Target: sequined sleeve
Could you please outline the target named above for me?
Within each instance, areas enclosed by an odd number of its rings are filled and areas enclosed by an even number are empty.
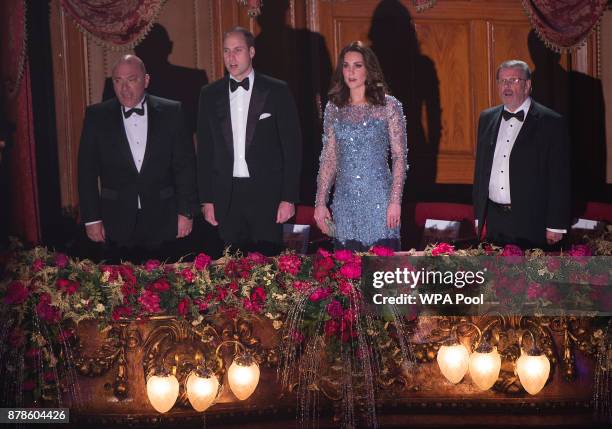
[[[406,121],[401,102],[393,97],[387,95],[387,104],[388,126],[392,164],[392,185],[390,197],[390,203],[397,203],[401,204],[403,191],[407,168],[407,152]]]
[[[335,135],[334,131],[333,124],[337,110],[336,106],[328,102],[325,109],[324,118],[322,142],[322,149],[320,157],[320,162],[317,180],[317,191],[315,203],[315,207],[324,206],[327,204],[331,188],[335,180],[337,169],[337,155]]]

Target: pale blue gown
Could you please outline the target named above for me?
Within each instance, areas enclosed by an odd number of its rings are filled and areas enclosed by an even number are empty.
[[[332,209],[336,247],[365,251],[373,245],[384,245],[400,250],[400,228],[388,228],[386,222],[387,208],[390,202],[401,203],[407,165],[406,123],[401,104],[394,96],[387,95],[383,106],[367,104],[346,106],[339,108],[330,102],[325,108],[323,143],[317,185],[316,206],[323,206],[327,204],[331,188],[335,184]],[[391,157],[391,170],[389,166],[389,153]]]

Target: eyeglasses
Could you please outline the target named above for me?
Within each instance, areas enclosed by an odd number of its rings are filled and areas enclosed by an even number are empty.
[[[511,85],[515,85],[519,83],[521,81],[526,81],[526,79],[515,77],[511,77],[513,78],[502,79],[498,79],[497,81],[498,85],[503,86],[504,86],[507,84]]]

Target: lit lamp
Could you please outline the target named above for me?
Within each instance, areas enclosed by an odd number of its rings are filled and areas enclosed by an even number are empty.
[[[550,369],[550,363],[548,359],[545,355],[534,348],[529,353],[524,351],[521,348],[521,355],[516,362],[516,370],[521,384],[528,393],[535,396],[544,386],[549,377]]]
[[[498,378],[501,367],[501,357],[496,347],[493,347],[486,343],[482,343],[475,352],[471,354],[469,358],[469,368],[470,376],[479,389],[483,390],[488,390],[494,385]]]
[[[230,388],[236,397],[240,400],[245,400],[252,394],[257,387],[260,375],[260,371],[258,366],[254,359],[249,354],[244,354],[235,358],[228,370],[228,380]]]
[[[441,346],[437,354],[437,360],[440,370],[446,379],[455,385],[460,382],[468,370],[469,360],[469,352],[467,348],[456,340],[450,345],[445,345]]]
[[[210,371],[197,369],[191,373],[187,379],[186,384],[187,397],[193,408],[198,412],[202,412],[212,405],[217,396],[219,389],[219,382],[217,376]]]
[[[171,374],[166,374],[160,373],[160,375],[153,375],[148,378],[147,383],[147,394],[151,404],[155,410],[161,413],[165,413],[171,409],[176,401],[179,393],[179,383],[175,376]]]

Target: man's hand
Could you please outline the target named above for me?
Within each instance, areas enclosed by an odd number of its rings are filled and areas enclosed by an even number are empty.
[[[277,213],[276,223],[284,223],[290,219],[295,213],[295,208],[294,204],[286,201],[281,201],[278,208]]]
[[[208,223],[214,226],[218,226],[218,222],[216,221],[215,214],[214,204],[212,203],[204,203],[202,206],[202,212],[205,219]]]
[[[547,230],[546,231],[546,239],[548,244],[551,245],[556,243],[560,241],[563,237],[563,233],[555,232]]]
[[[193,220],[186,217],[180,214],[178,214],[178,226],[177,230],[178,232],[176,238],[183,238],[187,236],[191,233],[193,224]]]
[[[326,206],[319,206],[315,208],[314,214],[314,218],[317,225],[320,230],[326,235],[331,236],[332,232],[330,230],[329,226],[332,222],[332,218],[330,212]]]
[[[86,225],[86,233],[89,239],[95,242],[105,242],[105,230],[102,222],[97,222],[97,223]]]
[[[387,210],[387,227],[391,229],[398,227],[400,223],[401,211],[401,205],[397,203],[389,203]]]

